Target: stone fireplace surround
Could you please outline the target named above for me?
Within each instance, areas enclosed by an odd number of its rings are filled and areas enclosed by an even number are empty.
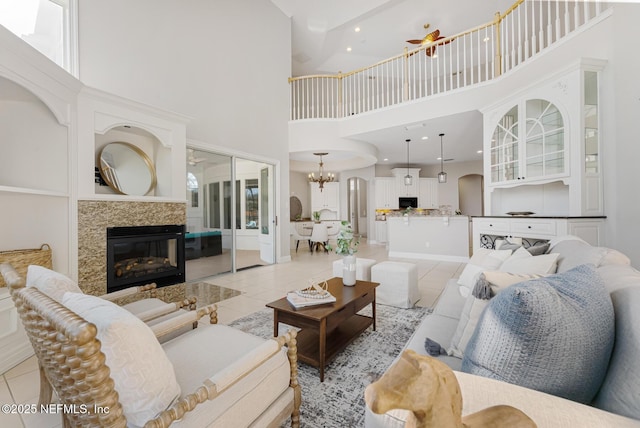
[[[83,292],[94,295],[101,295],[107,292],[106,264],[107,260],[106,245],[106,227],[134,226],[177,224],[186,224],[186,203],[169,202],[112,201],[80,200],[78,204],[78,283]],[[157,297],[169,302],[185,299],[185,283],[159,288],[156,292]]]

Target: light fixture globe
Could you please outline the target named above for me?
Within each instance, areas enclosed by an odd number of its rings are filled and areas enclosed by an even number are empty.
[[[443,139],[444,133],[440,133],[439,135],[441,140],[441,154],[440,158],[441,164],[441,172],[438,173],[438,183],[446,183],[447,181],[447,176],[446,172],[444,172],[443,164],[444,160],[443,151]]]

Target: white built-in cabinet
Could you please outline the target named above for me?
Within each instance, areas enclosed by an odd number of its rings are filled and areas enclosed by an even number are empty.
[[[375,180],[375,205],[377,209],[398,209],[398,194],[396,188],[396,179],[393,177],[377,177]]]
[[[312,211],[318,211],[327,210],[339,213],[339,182],[331,182],[327,183],[324,183],[322,191],[320,189],[318,183],[310,183],[311,205]]]
[[[395,168],[391,170],[395,178],[397,197],[418,197],[420,185],[419,174],[420,168]],[[405,184],[405,178],[407,175],[411,175],[411,184]]]
[[[563,71],[483,110],[484,134],[485,214],[490,215],[503,215],[509,212],[530,211],[539,216],[603,216],[604,212],[601,155],[602,145],[600,127],[600,83],[599,75],[606,63],[602,61],[582,59]]]
[[[419,186],[418,207],[428,209],[434,209],[439,207],[438,198],[438,182],[436,178],[419,178]]]
[[[604,218],[588,218],[584,217],[574,218],[563,218],[499,217],[475,217],[473,221],[473,248],[494,248],[495,239],[502,238],[521,238],[529,240],[529,244],[533,244],[538,240],[546,241],[564,235],[575,235],[594,246],[604,246]]]

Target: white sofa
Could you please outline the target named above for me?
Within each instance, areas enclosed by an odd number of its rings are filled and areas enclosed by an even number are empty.
[[[593,402],[587,405],[549,394],[497,380],[461,372],[462,359],[444,353],[437,357],[453,369],[460,385],[463,399],[463,416],[494,405],[503,404],[511,405],[521,410],[534,420],[539,428],[552,427],[640,427],[640,273],[629,265],[629,259],[617,251],[600,247],[592,247],[577,238],[569,237],[553,243],[549,252],[559,251],[558,274],[585,263],[594,264],[611,297],[615,319],[615,342],[604,381]],[[425,340],[429,338],[446,348],[454,336],[466,299],[460,293],[458,279],[452,279],[447,284],[432,313],[426,316],[404,348],[426,355]],[[365,422],[365,427],[403,427],[408,413],[403,410],[393,410],[383,415],[376,415],[367,407]]]

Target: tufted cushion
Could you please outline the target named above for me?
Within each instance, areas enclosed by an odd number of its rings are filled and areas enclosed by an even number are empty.
[[[171,363],[150,328],[126,310],[110,302],[95,296],[67,292],[63,297],[62,304],[96,326],[98,339],[102,342],[101,350],[105,355],[123,410],[129,424],[140,426],[166,408],[180,395],[180,389]]]
[[[603,281],[591,265],[583,265],[564,273],[519,283],[507,288],[492,299],[482,315],[465,351],[462,366],[462,371],[508,382],[584,403],[590,402],[597,392],[604,378],[611,353],[614,337],[614,316],[612,303]]]
[[[26,285],[29,286],[35,287],[41,292],[45,294],[49,297],[61,303],[63,296],[66,292],[82,293],[82,291],[74,281],[64,275],[49,269],[36,265],[30,265],[27,270]]]

